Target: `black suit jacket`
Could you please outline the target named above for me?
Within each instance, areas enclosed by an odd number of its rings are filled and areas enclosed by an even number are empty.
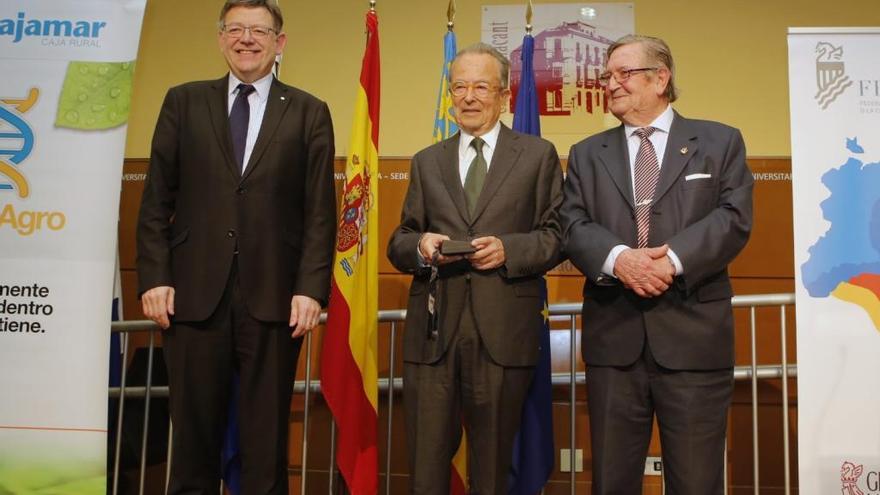
[[[623,125],[588,138],[571,147],[561,215],[564,227],[564,250],[571,260],[588,277],[584,288],[582,354],[587,365],[629,365],[639,358],[646,335],[656,362],[669,369],[718,369],[732,366],[734,361],[731,299],[732,291],[726,267],[746,244],[751,230],[753,178],[745,161],[745,147],[739,130],[715,122],[686,119],[676,114],[671,127],[652,209],[649,246],[668,244],[682,262],[684,272],[662,296],[648,299],[639,297],[616,281],[609,284],[600,279],[602,265],[612,248],[619,244],[637,246],[637,234],[629,161]]]
[[[164,101],[153,138],[149,170],[140,210],[137,235],[139,292],[165,285],[175,287],[175,320],[196,322],[210,317],[225,288],[235,254],[238,250],[239,279],[250,315],[262,321],[287,321],[292,294],[302,294],[327,303],[336,225],[333,167],[334,143],[331,118],[326,104],[304,92],[273,79],[259,135],[243,177],[233,157],[228,118],[228,76],[218,80],[189,83],[170,89]]]
[[[535,365],[539,354],[539,331],[542,327],[542,275],[558,263],[561,237],[558,210],[562,200],[562,174],[558,156],[552,144],[543,139],[518,133],[502,126],[486,179],[472,219],[468,212],[459,172],[459,134],[427,148],[413,156],[410,182],[401,217],[401,224],[392,235],[388,247],[388,256],[393,265],[401,271],[414,274],[409,296],[404,343],[404,361],[418,363],[433,363],[442,357],[458,324],[466,297],[470,296],[479,335],[495,363],[507,366]],[[421,266],[418,254],[418,242],[424,231],[444,234],[455,240],[467,240],[492,234],[502,240],[507,262],[497,270],[474,271],[466,260],[442,267],[438,291],[440,322],[439,339],[428,339],[428,270]]]

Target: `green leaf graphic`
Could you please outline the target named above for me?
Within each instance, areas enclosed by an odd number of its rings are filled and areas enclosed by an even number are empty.
[[[103,495],[106,491],[106,476],[101,472],[104,466],[97,466],[101,469],[89,469],[84,472],[80,469],[74,469],[69,466],[50,465],[20,467],[7,469],[0,467],[0,495]]]
[[[55,126],[83,130],[98,130],[112,128],[123,124],[127,121],[130,109],[131,89],[135,64],[133,61],[112,63],[104,62],[70,62],[60,96]]]

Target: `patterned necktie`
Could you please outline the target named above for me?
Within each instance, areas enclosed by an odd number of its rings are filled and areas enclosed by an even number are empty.
[[[651,209],[659,175],[659,162],[653,145],[648,138],[657,130],[651,127],[637,129],[634,133],[641,139],[636,158],[634,170],[635,192],[635,210],[638,240],[638,248],[647,248],[650,223]]]
[[[249,122],[250,112],[250,108],[248,100],[248,96],[255,91],[254,86],[246,84],[238,84],[238,93],[233,103],[232,109],[229,115],[229,123],[233,147],[233,152],[239,168],[239,172],[243,174],[244,168],[244,159]]]
[[[469,213],[473,215],[476,204],[484,183],[485,178],[487,174],[488,166],[482,152],[483,147],[485,143],[481,138],[475,138],[471,141],[470,145],[474,147],[476,151],[476,156],[470,164],[466,176],[464,186],[464,190],[467,202]]]

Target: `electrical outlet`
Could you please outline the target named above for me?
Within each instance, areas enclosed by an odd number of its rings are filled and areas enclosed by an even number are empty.
[[[645,461],[645,465],[644,474],[650,476],[660,476],[662,469],[662,462],[661,457],[657,456],[648,456]]]
[[[560,449],[560,472],[571,472],[571,468],[570,463],[571,459],[570,454],[570,449]],[[582,449],[575,449],[575,472],[583,472],[583,453]]]

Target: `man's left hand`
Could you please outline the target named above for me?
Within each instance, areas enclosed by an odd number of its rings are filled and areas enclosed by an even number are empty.
[[[299,295],[293,295],[291,302],[291,309],[289,325],[293,329],[292,336],[294,338],[301,337],[315,328],[318,324],[321,312],[321,307],[319,302],[307,296]]]
[[[476,248],[476,252],[466,256],[474,268],[480,270],[487,270],[497,268],[501,266],[506,262],[506,258],[503,244],[501,240],[493,236],[488,236],[477,238],[472,240],[471,245]]]

